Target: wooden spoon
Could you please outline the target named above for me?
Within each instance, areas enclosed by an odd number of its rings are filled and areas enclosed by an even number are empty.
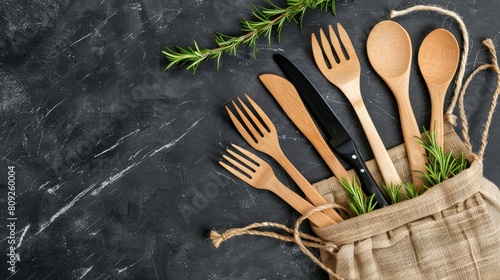
[[[445,29],[439,28],[428,34],[423,41],[420,47],[418,55],[418,65],[425,80],[430,94],[432,109],[430,131],[436,133],[436,141],[439,146],[443,148],[443,118],[444,102],[447,90],[451,81],[455,74],[459,60],[459,47],[454,35]]]
[[[420,136],[420,132],[411,106],[409,92],[409,82],[412,53],[411,41],[409,35],[403,27],[394,21],[387,20],[379,23],[371,30],[367,40],[367,52],[369,60],[373,68],[389,87],[393,93],[397,101],[404,140],[411,170],[425,172],[425,161],[424,150],[416,141],[415,136]],[[420,186],[424,183],[419,176],[412,176],[415,186]]]

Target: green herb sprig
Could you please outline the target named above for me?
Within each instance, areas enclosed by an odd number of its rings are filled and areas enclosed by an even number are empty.
[[[419,188],[416,187],[413,183],[409,182],[410,183],[404,183],[402,184],[405,190],[405,195],[407,199],[411,199],[416,197],[424,193],[427,188],[426,186],[422,186]]]
[[[358,216],[373,211],[377,203],[374,199],[375,198],[375,194],[368,197],[364,193],[361,188],[359,178],[355,176],[352,181],[344,177],[339,182],[342,187],[346,190],[349,197],[350,198],[349,205],[352,211]]]
[[[399,203],[401,200],[401,191],[400,191],[403,184],[395,185],[392,183],[391,182],[390,186],[384,185],[382,186],[385,191],[391,200],[391,203],[394,204]]]
[[[453,156],[452,152],[445,153],[441,147],[437,143],[435,134],[425,130],[424,133],[426,140],[420,137],[417,137],[419,144],[425,149],[426,153],[427,163],[425,167],[427,172],[422,174],[422,178],[427,188],[429,188],[442,182],[443,181],[453,177],[468,167],[468,163],[463,153],[458,158]]]
[[[412,183],[403,183],[396,185],[391,183],[389,186],[385,185],[382,186],[384,190],[391,200],[392,204],[398,203],[404,199],[412,199],[422,194],[429,188],[455,176],[464,170],[468,167],[468,163],[463,153],[458,157],[453,156],[452,152],[445,153],[437,143],[435,134],[424,129],[424,138],[417,137],[417,143],[423,147],[426,152],[426,156],[427,162],[425,166],[427,172],[422,172],[421,175],[425,185],[418,188]],[[347,192],[350,199],[349,204],[352,211],[357,215],[359,215],[370,212],[375,208],[377,202],[374,199],[374,195],[367,197],[360,187],[360,182],[356,176],[351,182],[346,178],[342,178],[339,183]]]
[[[403,198],[410,199],[414,198],[422,194],[427,188],[424,186],[420,188],[416,188],[414,184],[410,182],[406,183],[402,183],[397,185],[395,185],[391,183],[390,186],[383,185],[383,188],[391,200],[391,203],[394,204],[401,202]],[[403,194],[404,196],[401,195]]]
[[[425,166],[427,172],[421,172],[421,177],[425,185],[417,189],[413,183],[403,183],[397,186],[392,184],[389,186],[384,185],[383,187],[393,204],[401,202],[403,198],[400,194],[404,194],[405,199],[412,199],[422,194],[429,188],[440,183],[445,180],[453,177],[468,167],[468,163],[463,153],[458,158],[454,157],[452,152],[445,153],[437,143],[435,132],[433,133],[424,129],[424,138],[417,137],[417,143],[423,147],[426,152],[426,156],[427,162]]]
[[[271,37],[273,29],[275,28],[279,41],[282,29],[285,23],[293,20],[301,26],[305,12],[309,9],[317,9],[326,10],[330,9],[335,15],[335,0],[288,0],[285,8],[280,7],[268,0],[270,7],[255,6],[255,11],[253,12],[254,20],[241,20],[241,31],[246,32],[240,36],[231,36],[220,33],[215,33],[215,41],[218,47],[211,49],[207,48],[201,49],[195,41],[193,47],[182,47],[176,46],[175,50],[168,48],[162,52],[170,63],[165,67],[165,71],[175,65],[187,65],[186,69],[195,72],[199,65],[203,62],[213,59],[217,59],[217,69],[219,69],[220,59],[223,53],[227,53],[235,55],[238,47],[243,44],[252,47],[254,51],[254,58],[258,50],[257,45],[258,38],[263,34],[271,45]]]

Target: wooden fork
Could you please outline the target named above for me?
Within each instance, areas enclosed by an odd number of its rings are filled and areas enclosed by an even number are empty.
[[[367,111],[362,98],[360,90],[360,75],[361,69],[360,64],[351,41],[343,27],[339,23],[337,25],[340,41],[333,30],[332,26],[329,26],[330,43],[322,29],[320,29],[321,47],[316,38],[315,34],[312,34],[312,50],[315,61],[320,71],[328,80],[342,91],[353,107],[362,125],[363,129],[371,147],[385,183],[388,186],[392,183],[396,185],[400,184],[401,180],[373,123]],[[344,55],[340,44],[342,43],[346,52],[347,56]],[[332,48],[338,59],[338,63],[335,59]],[[324,56],[328,59],[329,67]]]
[[[284,154],[280,146],[276,129],[270,119],[256,103],[246,94],[247,99],[263,122],[260,121],[243,101],[239,97],[238,100],[245,113],[241,109],[234,101],[232,102],[238,114],[243,121],[244,126],[226,105],[226,108],[229,115],[237,129],[246,141],[255,149],[267,154],[276,160],[286,171],[304,193],[309,200],[316,206],[327,204],[327,202],[321,195],[302,175],[287,158]],[[332,209],[328,209],[323,211],[336,222],[341,222],[342,218]],[[252,121],[248,120],[247,114]]]
[[[303,215],[315,207],[285,186],[277,179],[270,165],[250,152],[234,144],[232,146],[242,154],[245,156],[243,156],[229,149],[226,150],[232,157],[223,154],[223,158],[236,168],[233,167],[221,161],[218,162],[228,171],[243,181],[255,188],[269,190],[276,194],[296,210]],[[322,212],[315,212],[309,216],[310,221],[315,225],[319,227],[323,227],[335,224],[335,221]]]

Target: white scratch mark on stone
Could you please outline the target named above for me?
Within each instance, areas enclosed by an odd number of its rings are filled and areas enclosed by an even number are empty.
[[[38,190],[40,190],[46,186],[47,185],[51,183],[51,181],[47,181],[47,182],[40,186]]]
[[[62,188],[62,184],[57,184],[57,185],[51,188],[47,189],[47,192],[50,194],[54,194],[61,186]]]
[[[388,116],[395,120],[396,120],[396,118],[390,114],[390,113],[380,106],[379,106],[373,102],[368,101],[370,102],[369,103],[373,105],[379,109]]]
[[[163,123],[159,128],[163,128],[164,126],[168,126],[170,124],[177,119],[174,119],[176,118],[172,119],[171,121]]]
[[[103,20],[103,22],[96,27],[95,30],[98,34],[99,29],[100,29],[108,23],[108,20],[117,14],[117,12],[114,12],[114,13],[110,15],[110,16]]]
[[[89,74],[88,74],[77,82],[76,84],[78,84],[82,81],[89,77],[91,74],[90,72]]]
[[[26,233],[30,227],[30,224],[28,224],[28,225],[24,227],[23,232],[22,232],[20,237],[19,238],[18,245],[17,243],[16,249],[20,248],[20,247],[22,244],[24,237]]]
[[[117,141],[114,145],[98,154],[93,157],[96,158],[112,150],[121,144],[122,144],[124,139],[133,135],[139,132],[139,129],[136,129],[136,130],[132,132],[127,135],[124,136],[117,140]]]
[[[86,35],[77,40],[70,45],[70,47],[74,45],[88,37],[92,35],[94,33],[92,32],[91,32]]]
[[[83,271],[82,275],[77,279],[83,279],[84,276],[93,269],[93,265],[92,267],[87,268]]]
[[[145,258],[143,255],[143,257],[134,263],[128,266],[124,267],[120,269],[117,269],[118,274],[119,274],[134,266],[144,259]]]
[[[115,182],[121,178],[130,170],[141,163],[143,162],[141,161],[137,161],[123,170],[116,174],[108,178],[106,181],[102,182],[100,187],[92,191],[91,195],[96,196],[94,195],[100,194],[98,193],[107,186]]]
[[[100,29],[107,24],[109,19],[117,14],[117,11],[110,15],[110,16],[103,20],[103,22],[97,26],[94,30],[81,38],[77,40],[70,45],[70,47],[76,44],[92,35],[97,34],[99,34],[100,36],[99,29]]]
[[[119,263],[125,259],[125,257],[122,257],[120,260],[113,265],[114,266],[118,265]]]
[[[47,118],[47,117],[53,110],[67,99],[67,97],[65,98],[58,103],[54,106],[46,113],[45,118]]]
[[[141,149],[134,154],[135,155],[130,156],[128,160],[130,161],[131,160],[138,156],[139,152],[140,153],[148,147],[145,147]]]
[[[70,202],[62,208],[55,214],[46,222],[41,225],[39,230],[35,235],[39,234],[40,233],[44,230],[54,221],[61,215],[73,207],[76,202],[80,200],[83,196],[93,189],[96,185],[97,184],[92,184],[86,189],[80,193]]]
[[[201,121],[204,117],[202,117],[195,122],[187,129],[185,133],[184,133],[178,138],[163,146],[153,152],[150,156],[151,157],[161,151],[169,148],[173,146],[185,136]]]

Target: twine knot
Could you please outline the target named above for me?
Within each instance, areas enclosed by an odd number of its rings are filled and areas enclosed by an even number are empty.
[[[323,249],[332,254],[340,249],[339,248],[336,244],[335,244],[331,242],[326,242],[324,245]]]
[[[214,230],[213,229],[210,233],[210,239],[211,239],[213,244],[215,248],[219,248],[220,244],[227,239],[227,236],[224,234],[220,234]]]
[[[457,126],[457,118],[458,120],[457,116],[451,113],[446,113],[445,116],[445,120],[453,126]]]

